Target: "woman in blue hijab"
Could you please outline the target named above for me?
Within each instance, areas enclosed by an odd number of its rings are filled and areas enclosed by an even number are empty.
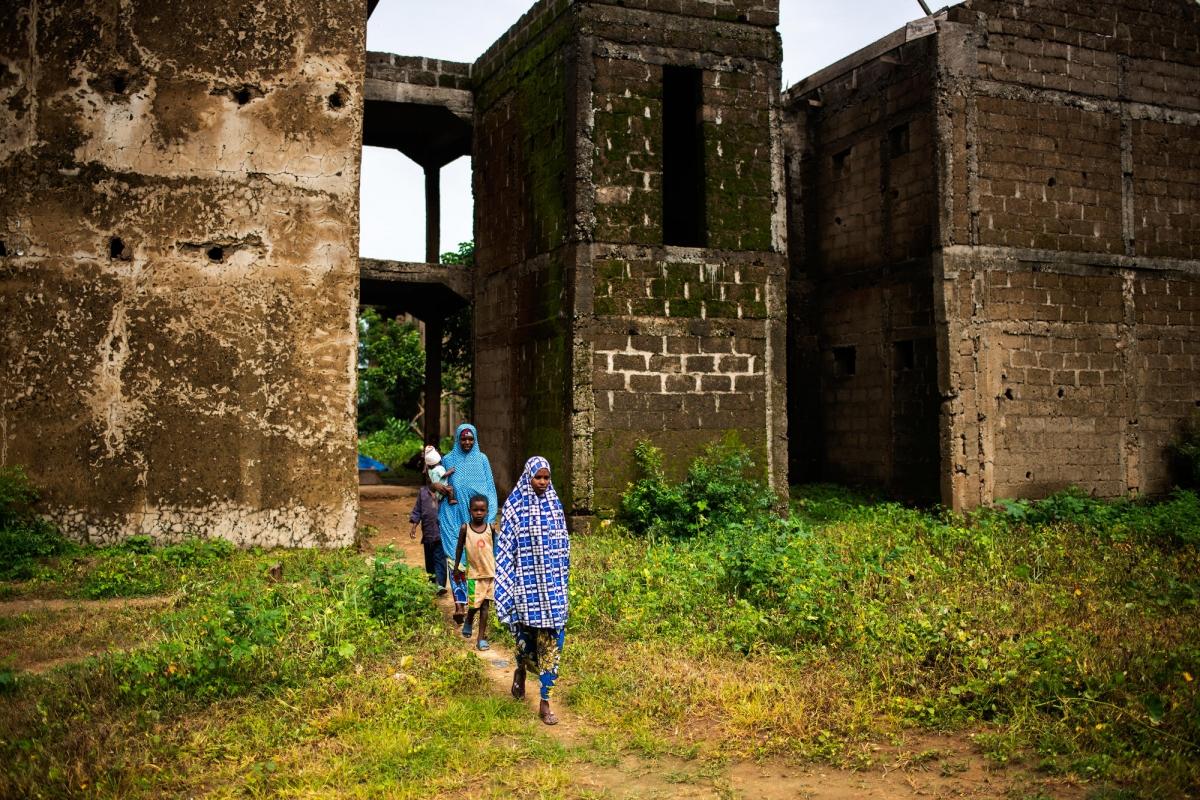
[[[476,428],[469,424],[461,424],[456,431],[454,448],[441,460],[447,470],[455,469],[447,478],[459,501],[455,505],[442,500],[439,510],[439,528],[448,566],[453,564],[460,528],[470,520],[470,499],[478,494],[488,500],[487,522],[494,520],[498,511],[497,494],[489,458],[479,449]],[[456,564],[448,570],[455,604],[454,620],[457,624],[463,622],[468,599],[466,581],[455,580],[451,571],[461,568]]]

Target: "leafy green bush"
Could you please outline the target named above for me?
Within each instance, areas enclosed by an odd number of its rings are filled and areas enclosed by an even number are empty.
[[[663,640],[696,656],[736,652],[815,669],[828,662],[851,672],[856,694],[844,701],[927,727],[992,725],[1014,746],[1037,751],[1048,770],[1178,788],[1200,777],[1195,759],[1200,733],[1200,701],[1194,664],[1200,663],[1200,524],[1200,498],[1180,490],[1165,502],[1099,501],[1075,490],[1038,501],[1011,501],[966,517],[947,511],[929,512],[873,501],[828,486],[798,493],[788,519],[752,512],[703,525],[704,536],[641,537],[642,532],[677,532],[680,517],[696,528],[695,495],[667,482],[652,451],[638,455],[650,468],[625,496],[625,515],[637,537],[616,531],[583,544],[598,555],[581,556],[571,583],[574,634],[632,641]]]
[[[394,553],[386,549],[381,556],[374,559],[371,574],[365,585],[365,595],[371,616],[390,623],[408,626],[420,621],[432,619],[434,608],[430,601],[435,590],[424,571],[407,565],[393,558]]]
[[[72,545],[62,537],[53,525],[36,514],[33,508],[38,496],[20,466],[0,468],[0,579],[7,580],[29,578],[37,559],[68,552]]]
[[[408,419],[415,415],[424,382],[424,355],[419,332],[414,324],[381,317],[377,311],[366,307],[359,316],[358,424],[359,434],[365,434],[382,428],[389,419],[398,417]]]
[[[150,536],[131,536],[118,546],[96,551],[93,561],[84,578],[80,591],[82,595],[93,599],[119,597],[131,597],[155,594],[168,590],[174,585],[182,570],[207,568],[229,559],[236,548],[227,540],[192,537],[173,545],[157,548]]]
[[[358,447],[360,452],[385,464],[394,472],[403,469],[405,465],[422,451],[423,443],[421,438],[408,423],[394,418],[388,420],[383,428],[359,439]]]
[[[755,466],[749,450],[732,434],[721,441],[708,445],[703,456],[693,461],[684,480],[677,484],[670,483],[663,468],[661,451],[649,442],[640,442],[633,452],[640,478],[629,486],[621,501],[620,518],[632,531],[647,536],[689,537],[768,512],[775,498],[767,486],[751,477]]]
[[[264,584],[255,571],[218,585],[216,592],[206,580],[196,593],[200,600],[173,613],[166,622],[167,638],[149,648],[113,656],[111,662],[121,693],[136,699],[176,700],[232,696],[266,687],[296,685],[304,680],[334,673],[361,654],[377,652],[387,644],[380,624],[368,616],[360,600],[359,567],[354,557],[339,558],[332,569],[322,570],[294,583]]]
[[[1200,497],[1194,491],[1176,490],[1166,501],[1152,502],[1141,500],[1097,500],[1079,488],[1072,488],[1040,500],[999,500],[995,506],[1003,521],[1025,528],[1061,524],[1076,526],[1114,541],[1129,539],[1153,541],[1178,545],[1200,545]],[[985,509],[976,514],[981,519],[987,519],[993,514]]]

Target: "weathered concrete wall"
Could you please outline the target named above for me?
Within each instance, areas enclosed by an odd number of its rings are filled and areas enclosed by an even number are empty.
[[[137,533],[168,540],[192,532],[245,544],[342,545],[354,538],[357,504],[354,459],[355,327],[357,292],[357,205],[365,8],[361,0],[290,0],[252,8],[234,2],[134,2],[119,4],[16,2],[0,12],[0,310],[0,463],[25,465],[44,492],[48,509],[70,535],[101,543]]]
[[[1200,279],[1200,126],[1199,7],[1188,1],[1089,2],[969,0],[936,19],[915,24],[788,91],[792,245],[792,360],[820,374],[820,388],[791,386],[795,461],[819,477],[876,482],[900,492],[900,479],[935,468],[944,502],[966,508],[1004,496],[1040,496],[1073,484],[1103,495],[1162,491],[1169,487],[1164,449],[1180,420],[1200,404],[1200,334],[1196,295]],[[940,460],[927,446],[938,419]],[[854,375],[844,374],[848,348],[855,350]],[[898,149],[917,156],[908,166]],[[918,494],[926,479],[904,491]]]
[[[481,430],[493,430],[486,443],[501,483],[511,481],[526,457],[536,451],[550,458],[576,516],[611,511],[632,474],[632,448],[639,438],[664,446],[673,469],[680,469],[710,441],[729,429],[739,430],[781,492],[786,485],[783,400],[784,352],[784,205],[778,121],[779,53],[775,3],[539,3],[476,64],[476,230],[478,242],[476,408]],[[702,69],[707,248],[663,246],[661,73],[665,64]]]
[[[590,261],[580,264],[578,317],[588,321],[576,349],[576,380],[589,390],[587,413],[577,414],[576,428],[595,425],[589,452],[576,454],[595,465],[588,508],[609,512],[633,475],[632,448],[642,438],[663,447],[669,470],[678,476],[705,445],[731,429],[753,448],[763,472],[781,492],[786,488],[785,339],[785,220],[782,146],[779,123],[780,44],[776,31],[777,3],[746,3],[724,6],[695,3],[694,17],[646,10],[597,5],[584,11],[583,68],[593,77],[580,149],[590,149],[592,182],[581,189],[581,204],[592,213],[576,222],[594,242]],[[664,69],[666,65],[699,69],[706,237],[704,247],[663,246]]]
[[[945,496],[965,507],[1003,496],[1038,496],[1073,484],[1103,495],[1162,492],[1170,486],[1164,449],[1180,421],[1200,403],[1200,328],[1198,314],[1200,181],[1200,6],[1183,0],[1131,3],[971,2],[953,8],[939,36],[940,162],[945,194],[936,297],[944,336],[942,388],[948,399],[943,424]]]
[[[791,456],[798,477],[875,484],[908,498],[933,499],[939,495],[938,409],[930,263],[936,192],[932,104],[933,38],[900,39],[888,53],[801,83],[787,94],[790,148],[792,328],[791,346],[797,366],[790,375]]]

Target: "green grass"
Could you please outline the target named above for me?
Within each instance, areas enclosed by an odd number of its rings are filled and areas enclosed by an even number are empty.
[[[909,728],[970,732],[998,764],[1018,761],[1050,774],[1170,796],[1194,789],[1200,779],[1200,700],[1195,679],[1200,665],[1200,499],[1184,492],[1161,504],[1099,503],[1074,493],[965,517],[870,501],[827,486],[798,490],[786,520],[764,515],[700,528],[690,537],[632,535],[616,525],[574,542],[571,623],[566,672],[578,676],[567,698],[591,718],[636,740],[711,741],[741,754],[797,753],[850,763],[856,744]]]
[[[371,561],[351,551],[236,552],[218,546],[218,556],[189,559],[167,582],[178,596],[172,608],[129,620],[143,635],[126,650],[109,652],[36,675],[6,668],[0,703],[0,797],[48,797],[266,796],[270,795],[435,797],[458,791],[513,786],[517,797],[551,796],[567,782],[566,751],[543,737],[525,707],[495,696],[484,679],[480,660],[468,654],[433,609],[430,586],[417,571],[395,564],[388,553]],[[129,550],[83,552],[84,578],[45,562],[46,574],[73,575],[75,587],[87,586],[87,574],[108,573],[122,551],[169,565],[179,552],[137,543]],[[27,613],[5,618],[3,637],[19,637],[46,623],[45,615]],[[269,568],[282,563],[283,580],[271,580]]]
[[[786,517],[772,516],[746,477],[754,465],[724,443],[679,486],[662,479],[627,496],[627,528],[611,523],[573,541],[570,625],[563,654],[561,696],[582,722],[580,746],[565,748],[545,736],[529,711],[491,689],[481,664],[435,612],[426,580],[386,551],[371,559],[350,550],[238,551],[221,543],[192,541],[159,548],[140,538],[112,548],[76,548],[55,543],[46,554],[11,539],[21,564],[0,586],[2,596],[99,598],[165,593],[170,603],[79,619],[34,611],[0,617],[0,641],[23,662],[118,648],[35,676],[7,661],[0,667],[0,797],[312,796],[580,797],[572,782],[588,767],[613,769],[633,756],[674,767],[664,781],[717,781],[732,759],[799,755],[859,769],[872,763],[871,745],[917,730],[969,735],[989,759],[1049,780],[1087,784],[1094,796],[1182,796],[1200,786],[1200,498],[1183,492],[1162,503],[1101,503],[1071,492],[1037,503],[1009,503],[968,516],[917,510],[824,486],[798,489]],[[735,515],[721,511],[729,496],[747,499]],[[682,516],[666,525],[663,509]],[[493,642],[509,641],[494,625]]]

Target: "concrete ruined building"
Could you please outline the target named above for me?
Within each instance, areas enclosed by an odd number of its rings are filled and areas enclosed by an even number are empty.
[[[0,11],[0,361],[0,464],[24,464],[45,492],[48,510],[70,534],[102,542],[141,532],[168,539],[193,531],[249,544],[342,545],[354,538],[355,314],[360,302],[420,316],[433,344],[445,315],[474,302],[476,419],[501,486],[511,484],[527,454],[546,454],[574,519],[611,512],[631,473],[634,442],[651,439],[676,469],[725,431],[737,430],[773,486],[817,478],[880,484],[897,494],[964,507],[1076,485],[1106,496],[1166,489],[1164,445],[1200,397],[1200,8],[1191,0],[970,0],[923,19],[781,92],[777,0],[541,0],[472,65],[363,51],[368,4],[355,0],[287,0],[254,8],[225,0],[103,5],[17,2]],[[356,258],[359,155],[362,143],[398,148],[426,169],[427,264]],[[438,266],[438,169],[469,152],[474,168],[476,267]]]
[[[1103,2],[969,0],[885,38],[788,90],[792,358],[789,376],[793,476],[869,480],[906,495],[968,508],[1000,497],[1039,496],[1074,485],[1104,496],[1162,492],[1170,487],[1164,448],[1182,420],[1200,405],[1200,6],[1190,0]]]

